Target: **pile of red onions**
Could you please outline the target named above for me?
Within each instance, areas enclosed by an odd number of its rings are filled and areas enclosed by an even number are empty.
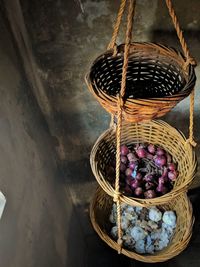
[[[121,153],[120,174],[120,191],[127,196],[143,198],[153,198],[161,196],[169,192],[173,187],[174,182],[177,178],[178,175],[177,166],[173,161],[171,155],[162,148],[153,144],[145,144],[135,144],[131,146],[122,145],[120,149]],[[114,159],[111,163],[106,170],[106,175],[109,181],[114,185],[115,176],[115,172],[116,164]]]

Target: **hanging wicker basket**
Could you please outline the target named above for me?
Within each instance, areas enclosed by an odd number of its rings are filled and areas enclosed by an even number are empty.
[[[192,147],[186,139],[183,134],[165,122],[161,121],[151,121],[146,123],[127,123],[125,121],[122,125],[121,134],[121,144],[130,145],[136,143],[143,143],[145,142],[157,145],[163,148],[173,156],[173,161],[178,164],[178,170],[179,174],[171,191],[162,196],[150,199],[144,199],[140,198],[128,197],[122,194],[120,196],[121,201],[131,205],[136,205],[145,206],[162,204],[170,201],[181,193],[186,191],[193,180],[197,164],[195,154]],[[111,163],[111,159],[115,157],[116,153],[116,131],[115,127],[111,127],[100,136],[96,142],[91,152],[90,161],[93,173],[97,181],[104,191],[111,196],[114,197],[115,193],[115,189],[108,180],[106,174],[106,169]]]
[[[166,210],[175,210],[177,217],[177,224],[175,232],[173,237],[171,241],[168,246],[164,249],[152,255],[147,254],[145,255],[138,254],[135,252],[129,250],[122,245],[121,253],[133,259],[149,263],[162,262],[170,259],[176,256],[182,252],[187,246],[190,240],[192,233],[192,228],[194,220],[192,213],[192,207],[190,202],[188,199],[186,194],[181,194],[175,199],[174,199],[167,204],[159,206]],[[101,239],[109,245],[112,249],[118,250],[118,245],[116,241],[111,237],[110,232],[112,226],[109,220],[109,216],[112,206],[113,202],[112,198],[105,194],[105,192],[100,188],[98,188],[91,203],[90,210],[90,216],[92,224],[95,230]]]
[[[196,78],[195,79],[194,67],[190,64],[185,71],[185,60],[183,56],[174,50],[157,44],[149,43],[132,43],[130,46],[126,79],[126,89],[124,99],[124,103],[122,115],[125,120],[133,122],[138,122],[143,120],[147,120],[162,116],[168,112],[180,101],[189,95],[194,87]],[[121,86],[123,61],[124,59],[124,45],[117,46],[117,53],[113,56],[113,49],[108,50],[96,59],[93,64],[88,75],[86,77],[86,81],[89,89],[102,106],[111,114],[116,115],[118,110],[117,101],[117,96],[120,92]]]

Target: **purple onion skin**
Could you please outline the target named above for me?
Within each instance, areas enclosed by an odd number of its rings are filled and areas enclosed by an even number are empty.
[[[125,172],[126,176],[131,176],[132,172],[133,171],[129,168],[127,168]]]
[[[168,175],[169,180],[174,181],[175,181],[178,175],[178,172],[176,171],[170,171],[169,170]]]
[[[151,144],[149,144],[147,148],[149,153],[154,154],[155,154],[156,150],[155,145]]]
[[[146,154],[146,158],[151,159],[149,160],[153,160],[153,156],[154,158],[153,154],[147,153]]]
[[[134,168],[135,168],[137,164],[134,162],[130,162],[129,164],[129,168],[132,170],[134,170]]]
[[[161,167],[165,165],[166,165],[166,161],[167,163],[166,158],[164,155],[160,155],[162,156],[156,156],[154,160],[155,164],[159,167]]]
[[[128,160],[126,156],[121,156],[120,158],[122,163],[127,164]]]
[[[139,171],[136,175],[135,179],[141,181],[143,178],[142,174],[141,174]]]
[[[132,180],[131,185],[130,183],[131,188],[135,189],[139,187],[140,187],[141,184],[140,181],[136,180]]]
[[[154,179],[153,175],[149,174],[145,175],[145,176],[143,180],[147,182],[150,182],[154,180]]]
[[[145,186],[146,190],[153,189],[154,187],[154,183],[150,182],[146,182],[148,183],[145,183]]]
[[[148,190],[144,193],[144,197],[147,199],[155,198],[156,196],[156,192],[153,190]]]
[[[132,153],[128,153],[127,156],[127,157],[130,162],[134,162],[138,160],[138,158],[131,152]]]
[[[125,180],[127,185],[131,185],[131,184],[133,180],[134,179],[130,176],[128,176],[128,178],[127,176]]]
[[[132,194],[132,191],[130,187],[127,185],[126,185],[124,189],[124,193],[129,196],[133,195]]]
[[[161,176],[161,177],[158,178],[159,185],[160,184],[164,184],[166,182],[166,178],[165,178]]]
[[[145,149],[140,147],[139,147],[136,152],[138,157],[141,158],[145,158],[147,153]]]
[[[166,154],[167,162],[167,163],[171,163],[172,162],[172,158],[170,154],[168,153]]]
[[[169,165],[168,163],[168,169],[171,171],[175,171],[176,169],[176,165],[174,163],[170,163]]]
[[[124,163],[120,163],[120,170],[122,173],[125,172],[126,168],[126,165]]]
[[[137,196],[141,196],[143,194],[143,190],[142,187],[137,187],[134,192],[135,195]]]
[[[129,152],[129,150],[127,146],[126,145],[122,145],[120,148],[120,151],[122,156],[126,156]]]
[[[158,146],[156,153],[159,157],[160,156],[165,155],[165,150],[159,147]]]
[[[156,189],[157,192],[162,194],[163,195],[167,193],[169,191],[167,187],[162,184],[159,184],[157,188]]]

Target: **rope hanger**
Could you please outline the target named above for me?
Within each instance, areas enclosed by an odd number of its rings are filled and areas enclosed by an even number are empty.
[[[127,25],[125,41],[124,54],[124,58],[122,70],[121,90],[118,96],[118,101],[117,103],[118,107],[117,118],[116,141],[116,173],[115,188],[114,201],[117,205],[117,212],[118,234],[118,253],[121,253],[122,245],[121,215],[120,198],[119,186],[120,170],[120,150],[121,136],[122,118],[122,114],[124,102],[124,98],[126,87],[126,78],[128,63],[128,59],[130,46],[132,39],[132,34],[133,22],[136,0],[121,0],[121,2],[116,21],[114,28],[113,34],[110,42],[107,49],[113,49],[115,55],[117,52],[116,47],[116,41],[124,12],[125,10],[126,4],[128,1],[128,8]],[[168,10],[169,14],[171,18],[179,40],[185,57],[185,69],[190,65],[196,65],[195,59],[191,57],[188,47],[185,40],[177,18],[174,10],[172,4],[171,0],[165,0]],[[196,146],[193,135],[194,106],[194,88],[190,95],[190,113],[189,137],[186,143],[190,143],[192,146]],[[112,115],[111,122],[112,126],[114,118]]]

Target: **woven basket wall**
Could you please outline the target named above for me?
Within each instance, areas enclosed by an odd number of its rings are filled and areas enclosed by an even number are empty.
[[[177,198],[165,205],[159,206],[167,210],[174,210],[177,215],[177,224],[176,228],[175,233],[169,245],[164,249],[152,255],[142,255],[135,252],[129,250],[124,247],[122,249],[122,254],[136,260],[150,263],[157,262],[162,262],[172,258],[176,256],[184,250],[188,244],[192,234],[192,228],[194,220],[192,214],[192,207],[190,202],[188,199],[186,194],[180,194]],[[90,210],[90,216],[92,224],[95,230],[101,239],[107,243],[110,247],[116,250],[118,249],[118,245],[116,241],[112,239],[110,235],[111,225],[108,218],[112,207],[113,202],[112,198],[107,195],[101,188],[98,188],[91,203]]]
[[[126,82],[125,103],[123,110],[123,116],[125,120],[133,122],[138,122],[143,120],[147,120],[162,116],[168,112],[180,101],[189,95],[194,86],[196,79],[193,66],[191,65],[184,71],[185,62],[183,56],[174,50],[157,44],[149,43],[132,43],[130,48]],[[120,45],[117,49],[117,54],[113,56],[113,49],[107,51],[96,59],[93,64],[88,75],[86,77],[86,82],[89,89],[102,106],[109,112],[116,115],[117,111],[117,95],[120,91],[121,84],[122,72],[124,45]]]
[[[172,190],[166,194],[162,196],[150,199],[145,199],[129,197],[121,194],[121,201],[131,205],[137,204],[141,206],[158,205],[171,201],[173,198],[186,191],[193,180],[197,164],[195,154],[191,145],[187,143],[183,134],[163,121],[151,121],[147,123],[134,123],[130,124],[125,122],[122,126],[121,140],[121,144],[130,145],[134,143],[140,143],[145,142],[155,144],[160,146],[163,148],[173,156],[173,161],[178,163],[178,168],[179,174],[174,185]],[[110,183],[106,178],[106,167],[110,165],[111,158],[115,157],[116,149],[116,134],[114,128],[110,128],[101,135],[96,142],[91,152],[90,161],[92,170],[95,177],[99,184],[106,193],[113,197],[114,195],[114,189]]]

